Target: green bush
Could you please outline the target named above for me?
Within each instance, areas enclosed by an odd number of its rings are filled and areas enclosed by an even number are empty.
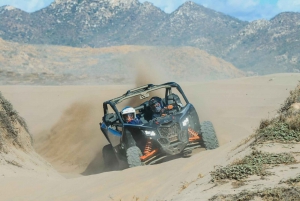
[[[240,164],[238,165],[232,165],[224,167],[222,167],[216,170],[211,172],[212,180],[213,181],[217,181],[226,179],[241,180],[246,178],[251,175],[266,175],[265,169],[260,164],[258,165]]]
[[[258,129],[256,133],[256,142],[263,142],[267,141],[280,142],[286,143],[289,142],[300,142],[300,131],[297,127],[289,125],[288,123],[278,120],[272,122],[267,126],[261,126],[262,128]],[[266,123],[264,122],[264,124],[268,124]]]
[[[255,175],[264,176],[271,174],[266,171],[266,166],[264,165],[277,164],[291,164],[296,162],[295,158],[290,154],[288,153],[281,153],[277,154],[269,153],[265,153],[258,151],[253,151],[250,155],[246,156],[242,159],[238,161],[236,161],[232,164],[225,167],[221,167],[216,170],[211,172],[212,181],[216,181],[228,179],[241,180],[246,178],[251,175]]]
[[[266,153],[258,151],[253,151],[252,154],[245,157],[241,160],[241,164],[248,164],[252,165],[263,164],[291,164],[296,162],[295,158],[289,153],[281,153],[277,154],[273,153]]]

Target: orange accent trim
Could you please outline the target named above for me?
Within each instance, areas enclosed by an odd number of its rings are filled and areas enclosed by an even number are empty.
[[[189,142],[200,141],[201,139],[201,138],[198,134],[197,132],[190,128],[188,128],[188,132],[190,137],[189,138]]]
[[[156,149],[148,153],[147,154],[140,157],[141,161],[145,161],[146,160],[157,153],[158,151],[158,149]]]
[[[144,150],[144,155],[146,155],[152,151],[152,144],[151,139],[147,139],[147,140]]]
[[[173,109],[173,105],[168,105],[167,108],[168,110],[172,110]]]

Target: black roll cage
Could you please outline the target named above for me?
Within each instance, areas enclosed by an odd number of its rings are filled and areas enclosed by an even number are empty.
[[[117,108],[116,105],[121,102],[125,100],[139,95],[142,96],[152,91],[158,90],[159,89],[166,88],[165,95],[165,99],[167,98],[168,94],[171,94],[172,92],[171,88],[173,87],[177,89],[180,92],[186,103],[187,105],[189,102],[182,89],[179,84],[178,84],[175,82],[169,82],[167,83],[166,83],[158,85],[149,84],[139,87],[129,90],[126,93],[121,96],[104,102],[103,105],[104,116],[108,114],[108,106],[106,105],[110,105],[115,112],[115,113],[121,121],[122,125],[124,123],[122,118],[121,117],[120,113]]]

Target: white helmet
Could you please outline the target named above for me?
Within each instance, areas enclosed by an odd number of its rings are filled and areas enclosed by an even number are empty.
[[[121,112],[123,120],[127,121],[127,116],[131,114],[132,114],[132,118],[135,119],[136,117],[136,112],[134,108],[128,106],[124,108]]]

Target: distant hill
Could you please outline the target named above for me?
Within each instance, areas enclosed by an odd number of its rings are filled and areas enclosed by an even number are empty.
[[[0,84],[24,84],[47,85],[89,84],[115,84],[134,83],[142,76],[155,78],[162,77],[167,81],[187,81],[191,82],[195,81],[233,78],[245,76],[245,73],[235,67],[230,63],[211,55],[206,52],[193,47],[163,47],[141,46],[121,46],[102,48],[76,48],[64,46],[36,45],[30,45],[8,42],[0,39]]]
[[[300,70],[300,44],[299,25],[300,13],[282,13],[269,20],[260,20],[249,23],[199,5],[190,1],[185,3],[172,13],[168,14],[147,2],[141,3],[137,0],[57,0],[49,6],[33,13],[28,13],[9,6],[0,7],[0,37],[6,40],[24,43],[62,45],[78,47],[100,47],[130,45],[163,46],[190,46],[199,48],[232,63],[240,69],[263,74],[283,72],[296,72]]]

